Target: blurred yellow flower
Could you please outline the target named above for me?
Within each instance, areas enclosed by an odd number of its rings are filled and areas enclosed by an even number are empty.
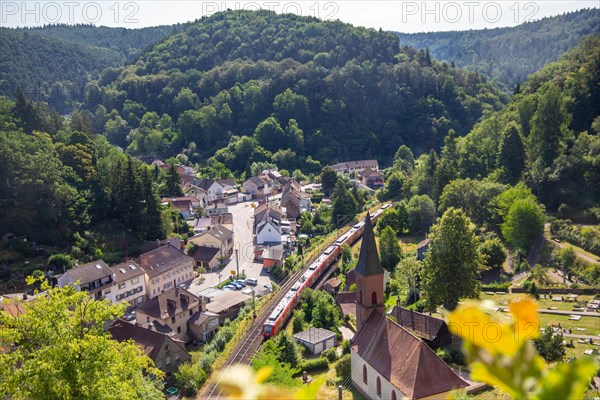
[[[513,330],[509,324],[493,319],[474,304],[460,305],[456,310],[449,315],[449,327],[452,333],[471,343],[476,347],[484,349],[491,355],[502,354],[514,354],[521,345],[514,340]]]

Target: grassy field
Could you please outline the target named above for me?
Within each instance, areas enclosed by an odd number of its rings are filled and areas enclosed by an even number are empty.
[[[318,392],[316,398],[319,400],[338,400],[338,387],[341,383],[336,375],[335,368],[335,364],[330,364],[329,370],[315,374],[311,374],[314,380],[325,377],[325,381]],[[342,393],[342,400],[364,400],[364,397],[350,385],[348,389],[344,389]]]

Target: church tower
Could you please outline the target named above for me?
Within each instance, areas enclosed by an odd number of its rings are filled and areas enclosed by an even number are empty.
[[[375,311],[385,314],[384,297],[384,271],[381,265],[376,244],[373,228],[369,214],[366,215],[364,230],[359,258],[355,268],[356,280],[356,313],[357,331],[359,331],[372,313]]]

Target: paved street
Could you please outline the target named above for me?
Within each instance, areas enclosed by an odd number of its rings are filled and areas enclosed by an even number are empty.
[[[240,272],[245,271],[247,278],[258,278],[259,287],[270,282],[270,276],[262,271],[262,264],[253,262],[253,239],[252,235],[253,217],[254,208],[250,207],[254,202],[249,201],[229,206],[229,212],[233,214],[234,248],[238,251],[239,267]],[[193,281],[189,288],[192,293],[197,293],[207,288],[215,286],[225,279],[229,277],[231,271],[236,271],[236,259],[234,250],[233,256],[226,266],[219,270],[204,274],[205,281],[200,283],[199,277]]]

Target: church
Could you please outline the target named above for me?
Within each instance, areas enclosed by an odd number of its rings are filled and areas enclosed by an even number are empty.
[[[468,386],[427,344],[385,315],[384,274],[379,257],[372,224],[367,214],[359,259],[355,269],[356,277],[356,314],[357,332],[352,342],[351,350],[352,384],[366,398],[375,400],[379,399],[392,400],[405,398],[412,399],[434,399],[447,398],[452,391]]]

